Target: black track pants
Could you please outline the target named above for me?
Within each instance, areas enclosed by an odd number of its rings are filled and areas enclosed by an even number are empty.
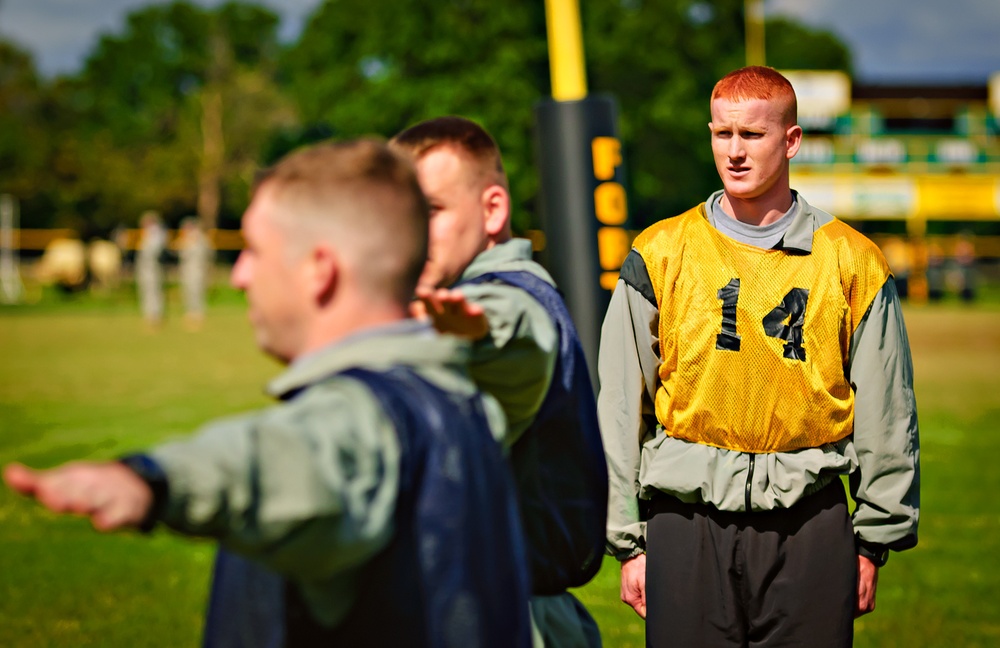
[[[843,484],[836,481],[788,509],[754,513],[725,513],[707,505],[685,504],[669,495],[652,500],[647,531],[647,641],[649,647],[806,646],[813,648],[851,646],[853,638],[853,617],[857,594],[857,558]]]

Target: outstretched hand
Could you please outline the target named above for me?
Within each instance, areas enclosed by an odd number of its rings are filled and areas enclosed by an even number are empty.
[[[489,333],[489,324],[481,305],[469,302],[461,291],[457,289],[418,287],[416,291],[417,301],[412,309],[415,316],[425,316],[430,318],[435,328],[442,333],[449,333],[473,341],[480,340]]]
[[[13,490],[35,499],[43,506],[54,512],[88,516],[97,530],[108,531],[123,528],[139,527],[145,518],[153,502],[153,494],[147,483],[134,472],[125,466],[115,462],[102,463],[74,462],[49,470],[34,470],[17,463],[6,465],[2,477]]]

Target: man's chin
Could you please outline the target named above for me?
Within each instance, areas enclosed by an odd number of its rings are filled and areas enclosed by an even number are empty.
[[[256,345],[261,352],[270,357],[280,362],[284,362],[277,351],[271,343],[266,334],[251,317],[250,321],[254,331],[254,337]]]
[[[726,186],[726,192],[731,200],[742,201],[751,201],[760,197],[763,192],[760,187],[747,185],[735,184],[731,186]]]
[[[279,350],[267,345],[266,341],[262,341],[258,339],[258,346],[263,353],[283,365],[290,364],[293,359],[288,353]]]

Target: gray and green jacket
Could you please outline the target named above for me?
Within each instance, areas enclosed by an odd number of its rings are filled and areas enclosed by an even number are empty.
[[[333,375],[352,367],[381,371],[405,365],[436,387],[450,393],[472,395],[478,391],[466,372],[467,343],[435,334],[428,325],[409,320],[360,333],[301,358],[267,386],[269,395],[286,401],[264,410],[211,423],[193,437],[157,447],[148,454],[164,473],[169,487],[158,520],[183,534],[216,538],[222,547],[249,558],[296,583],[307,606],[320,623],[333,626],[344,617],[356,597],[363,567],[390,543],[400,481],[400,446],[394,426],[377,399],[361,382]],[[485,395],[481,399],[494,439],[505,430],[503,414],[495,400]]]
[[[606,472],[597,424],[595,400],[574,327],[549,274],[531,259],[531,243],[526,240],[510,240],[478,254],[456,283],[468,300],[483,307],[489,324],[489,335],[473,344],[470,372],[480,388],[496,397],[509,419],[509,431],[503,443],[511,448],[511,463],[524,519],[533,583],[532,605],[536,647],[600,646],[600,636],[590,614],[564,589],[585,579],[599,566],[606,507]]]
[[[901,550],[915,545],[919,510],[919,446],[916,410],[912,386],[912,362],[898,297],[891,277],[887,280],[853,334],[846,371],[855,392],[854,433],[845,439],[822,447],[755,455],[689,442],[666,435],[658,427],[653,404],[659,377],[659,312],[656,300],[635,286],[650,285],[641,275],[657,260],[643,259],[634,248],[613,293],[602,330],[599,363],[600,390],[598,407],[610,475],[608,534],[608,552],[622,561],[645,551],[646,527],[639,504],[661,492],[688,502],[705,503],[727,512],[764,511],[787,508],[844,474],[850,474],[851,495],[857,504],[852,521],[861,542]],[[809,254],[814,232],[833,218],[799,197],[780,246]],[[706,203],[711,206],[718,200],[718,191]]]
[[[497,272],[528,272],[554,285],[554,281],[544,268],[532,260],[530,240],[515,239],[495,246],[479,254],[462,274],[457,283],[468,300],[483,307],[489,324],[489,332],[486,338],[473,344],[470,366],[470,372],[477,385],[500,402],[508,421],[508,430],[504,440],[505,445],[511,446],[530,425],[542,404],[551,383],[558,353],[558,333],[550,315],[540,303],[524,290],[501,282],[462,283],[486,274]]]

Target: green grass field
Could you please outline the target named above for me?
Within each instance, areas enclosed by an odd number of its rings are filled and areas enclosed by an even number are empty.
[[[42,468],[73,458],[106,459],[194,429],[204,420],[266,404],[261,388],[280,368],[256,352],[240,302],[221,292],[202,331],[186,332],[175,317],[156,333],[144,331],[131,299],[46,301],[34,306],[0,308],[0,465],[15,460]],[[914,354],[922,438],[923,498],[920,546],[909,552],[894,555],[880,575],[876,613],[857,621],[857,646],[991,646],[1000,644],[1000,475],[995,463],[1000,455],[1000,308],[941,305],[906,310]],[[83,646],[118,647],[198,645],[213,550],[211,543],[189,541],[167,533],[99,535],[83,520],[53,516],[0,487],[0,647]],[[577,593],[600,623],[607,647],[643,646],[642,621],[618,601],[618,565],[609,559],[596,579]]]

